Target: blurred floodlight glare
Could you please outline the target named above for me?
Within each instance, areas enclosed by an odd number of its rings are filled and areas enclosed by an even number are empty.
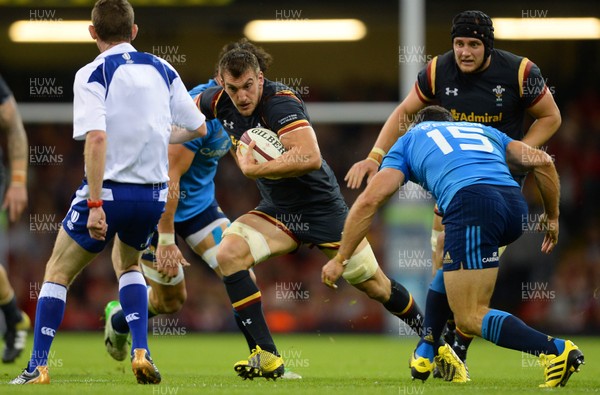
[[[285,42],[296,41],[358,41],[365,37],[367,30],[365,25],[362,21],[355,19],[316,19],[314,20],[255,20],[248,23],[244,29],[244,33],[250,40],[260,42],[270,42],[281,41]]]
[[[588,18],[492,18],[495,30],[494,34],[496,38],[510,40],[558,40],[563,39],[567,40],[586,39],[600,39],[600,18]]]
[[[29,21],[23,20],[12,23],[9,28],[9,36],[12,42],[49,43],[93,43],[94,41],[91,37],[88,31],[88,26],[91,25],[91,21]]]

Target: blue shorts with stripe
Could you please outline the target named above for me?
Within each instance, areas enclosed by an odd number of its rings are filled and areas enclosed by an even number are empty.
[[[443,260],[443,271],[451,271],[463,268],[468,270],[490,268],[499,266],[498,247],[510,244],[521,236],[527,220],[528,210],[527,204],[518,187],[477,184],[463,188],[456,193],[444,213],[442,223],[445,227],[445,234]]]
[[[87,251],[94,253],[101,252],[116,233],[122,242],[140,251],[146,249],[149,244],[151,236],[164,210],[168,191],[166,183],[148,184],[143,185],[122,183],[107,181],[103,182],[101,197],[108,227],[106,237],[104,241],[92,239],[87,228],[87,223],[90,209],[86,206],[89,195],[89,186],[85,180],[73,196],[70,208],[62,222],[62,226],[66,233]]]
[[[175,233],[185,239],[193,246],[210,234],[212,234],[217,244],[221,242],[222,234],[220,224],[224,222],[230,222],[219,206],[216,198],[208,207],[201,212],[186,220],[174,223],[175,227]],[[142,258],[148,261],[155,261],[154,251],[158,243],[158,233],[156,230],[152,236],[150,245],[154,248],[150,248],[145,251]]]

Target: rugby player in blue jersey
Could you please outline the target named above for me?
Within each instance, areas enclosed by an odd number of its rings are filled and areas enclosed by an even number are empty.
[[[553,89],[548,86],[538,66],[527,58],[494,47],[494,29],[491,17],[480,11],[470,10],[461,12],[453,18],[451,31],[452,49],[441,55],[434,57],[419,73],[414,87],[389,117],[382,129],[368,158],[354,164],[345,177],[349,188],[358,188],[366,175],[368,181],[377,171],[383,155],[406,130],[419,110],[430,104],[437,104],[451,111],[455,121],[476,122],[491,126],[505,133],[513,139],[520,140],[533,147],[539,147],[545,144],[558,129],[561,123],[561,115],[553,97]],[[433,268],[434,272],[441,268],[443,245],[439,240],[443,240],[443,227],[440,212],[434,209],[431,243]],[[454,322],[450,319],[445,337],[462,360],[466,360],[468,347],[473,337],[459,328],[455,328]],[[444,300],[444,296],[432,292],[426,306],[426,312],[435,313],[436,299]],[[524,120],[526,113],[535,120],[528,129],[524,130]],[[525,176],[521,173],[515,176],[521,183]]]
[[[432,330],[423,336],[411,358],[411,373],[414,378],[425,380],[433,370],[436,350],[448,313],[453,312],[458,327],[501,346],[539,356],[544,369],[545,381],[540,387],[564,386],[573,372],[577,372],[584,359],[583,354],[573,342],[549,336],[533,329],[510,313],[488,308],[498,273],[500,247],[511,243],[521,236],[528,214],[528,207],[518,184],[511,175],[509,168],[533,172],[544,206],[541,226],[546,233],[540,250],[550,254],[558,240],[559,226],[559,179],[551,157],[546,153],[511,138],[496,129],[476,123],[455,122],[450,111],[438,106],[422,109],[416,116],[416,125],[397,141],[384,158],[380,170],[374,177],[352,207],[345,223],[339,254],[343,257],[351,256],[369,229],[372,219],[379,207],[407,181],[415,182],[433,194],[437,200],[445,228],[443,273],[438,270],[431,287],[441,294],[447,294],[446,315],[426,315],[424,327]],[[338,279],[343,269],[337,260],[332,260],[323,268],[323,282],[329,283]],[[457,365],[453,381],[462,382],[468,380],[465,366]]]

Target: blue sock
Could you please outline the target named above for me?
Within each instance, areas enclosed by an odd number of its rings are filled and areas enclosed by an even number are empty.
[[[125,334],[130,332],[129,326],[125,318],[125,315],[122,309],[115,313],[112,317],[111,321],[113,328],[117,333],[121,334]],[[148,319],[150,319],[158,315],[158,314],[151,312],[149,307],[148,312]],[[148,292],[152,287],[147,286]],[[150,306],[149,301],[147,306],[151,307]]]
[[[57,330],[63,319],[65,309],[66,301],[67,288],[62,285],[50,282],[45,282],[40,291],[36,311],[36,315],[34,327],[34,341],[32,354],[26,370],[31,373],[38,366],[47,366],[49,355],[51,345]]]
[[[132,342],[132,349],[140,348],[148,350],[147,331],[148,333],[148,309],[147,290],[145,280],[142,274],[137,271],[130,271],[123,274],[119,279],[119,297],[124,316],[131,332]]]
[[[433,362],[434,360],[435,353],[433,343],[430,342],[424,339],[421,339],[418,344],[415,353],[419,356],[428,358],[430,362]]]
[[[564,341],[560,339],[555,339],[547,335],[528,327],[522,320],[508,313],[501,311],[491,309],[484,317],[482,321],[482,337],[502,347],[517,350],[538,356],[540,353],[559,355],[564,349]]]
[[[451,315],[451,310],[448,303],[443,277],[443,272],[440,268],[436,274],[430,285],[427,295],[425,310],[426,309],[423,327],[424,332],[417,346],[416,352],[419,356],[428,358],[432,362],[439,346],[441,345],[441,335],[448,319]]]
[[[431,335],[430,342],[439,346],[442,344],[440,339],[444,328],[448,319],[452,314],[448,301],[445,288],[442,269],[437,271],[435,276],[431,283],[427,294],[424,324],[425,337]]]

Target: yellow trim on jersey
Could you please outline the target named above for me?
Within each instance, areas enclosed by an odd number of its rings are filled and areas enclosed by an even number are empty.
[[[415,83],[415,88],[417,92],[417,95],[422,102],[425,103],[430,103],[434,100],[432,99],[430,99],[423,93],[418,84],[418,82]]]
[[[431,69],[430,67],[431,73],[431,87],[433,96],[435,97],[435,83],[436,73],[437,61],[438,57],[437,56],[433,58],[431,62]]]
[[[257,292],[239,301],[232,304],[233,308],[236,308],[249,302],[256,299],[261,297],[261,295],[260,291]]]
[[[217,93],[217,94],[213,99],[211,104],[212,106],[213,115],[216,119],[217,117],[217,105],[224,91],[223,88],[222,90]]]
[[[524,91],[523,83],[524,75],[529,59],[527,58],[523,58],[520,64],[518,71],[518,77],[519,91],[520,97],[523,97]]]
[[[277,133],[280,138],[283,134],[284,134],[294,130],[298,128],[310,126],[310,123],[305,119],[300,119],[302,120],[298,120],[286,125],[280,129]]]

